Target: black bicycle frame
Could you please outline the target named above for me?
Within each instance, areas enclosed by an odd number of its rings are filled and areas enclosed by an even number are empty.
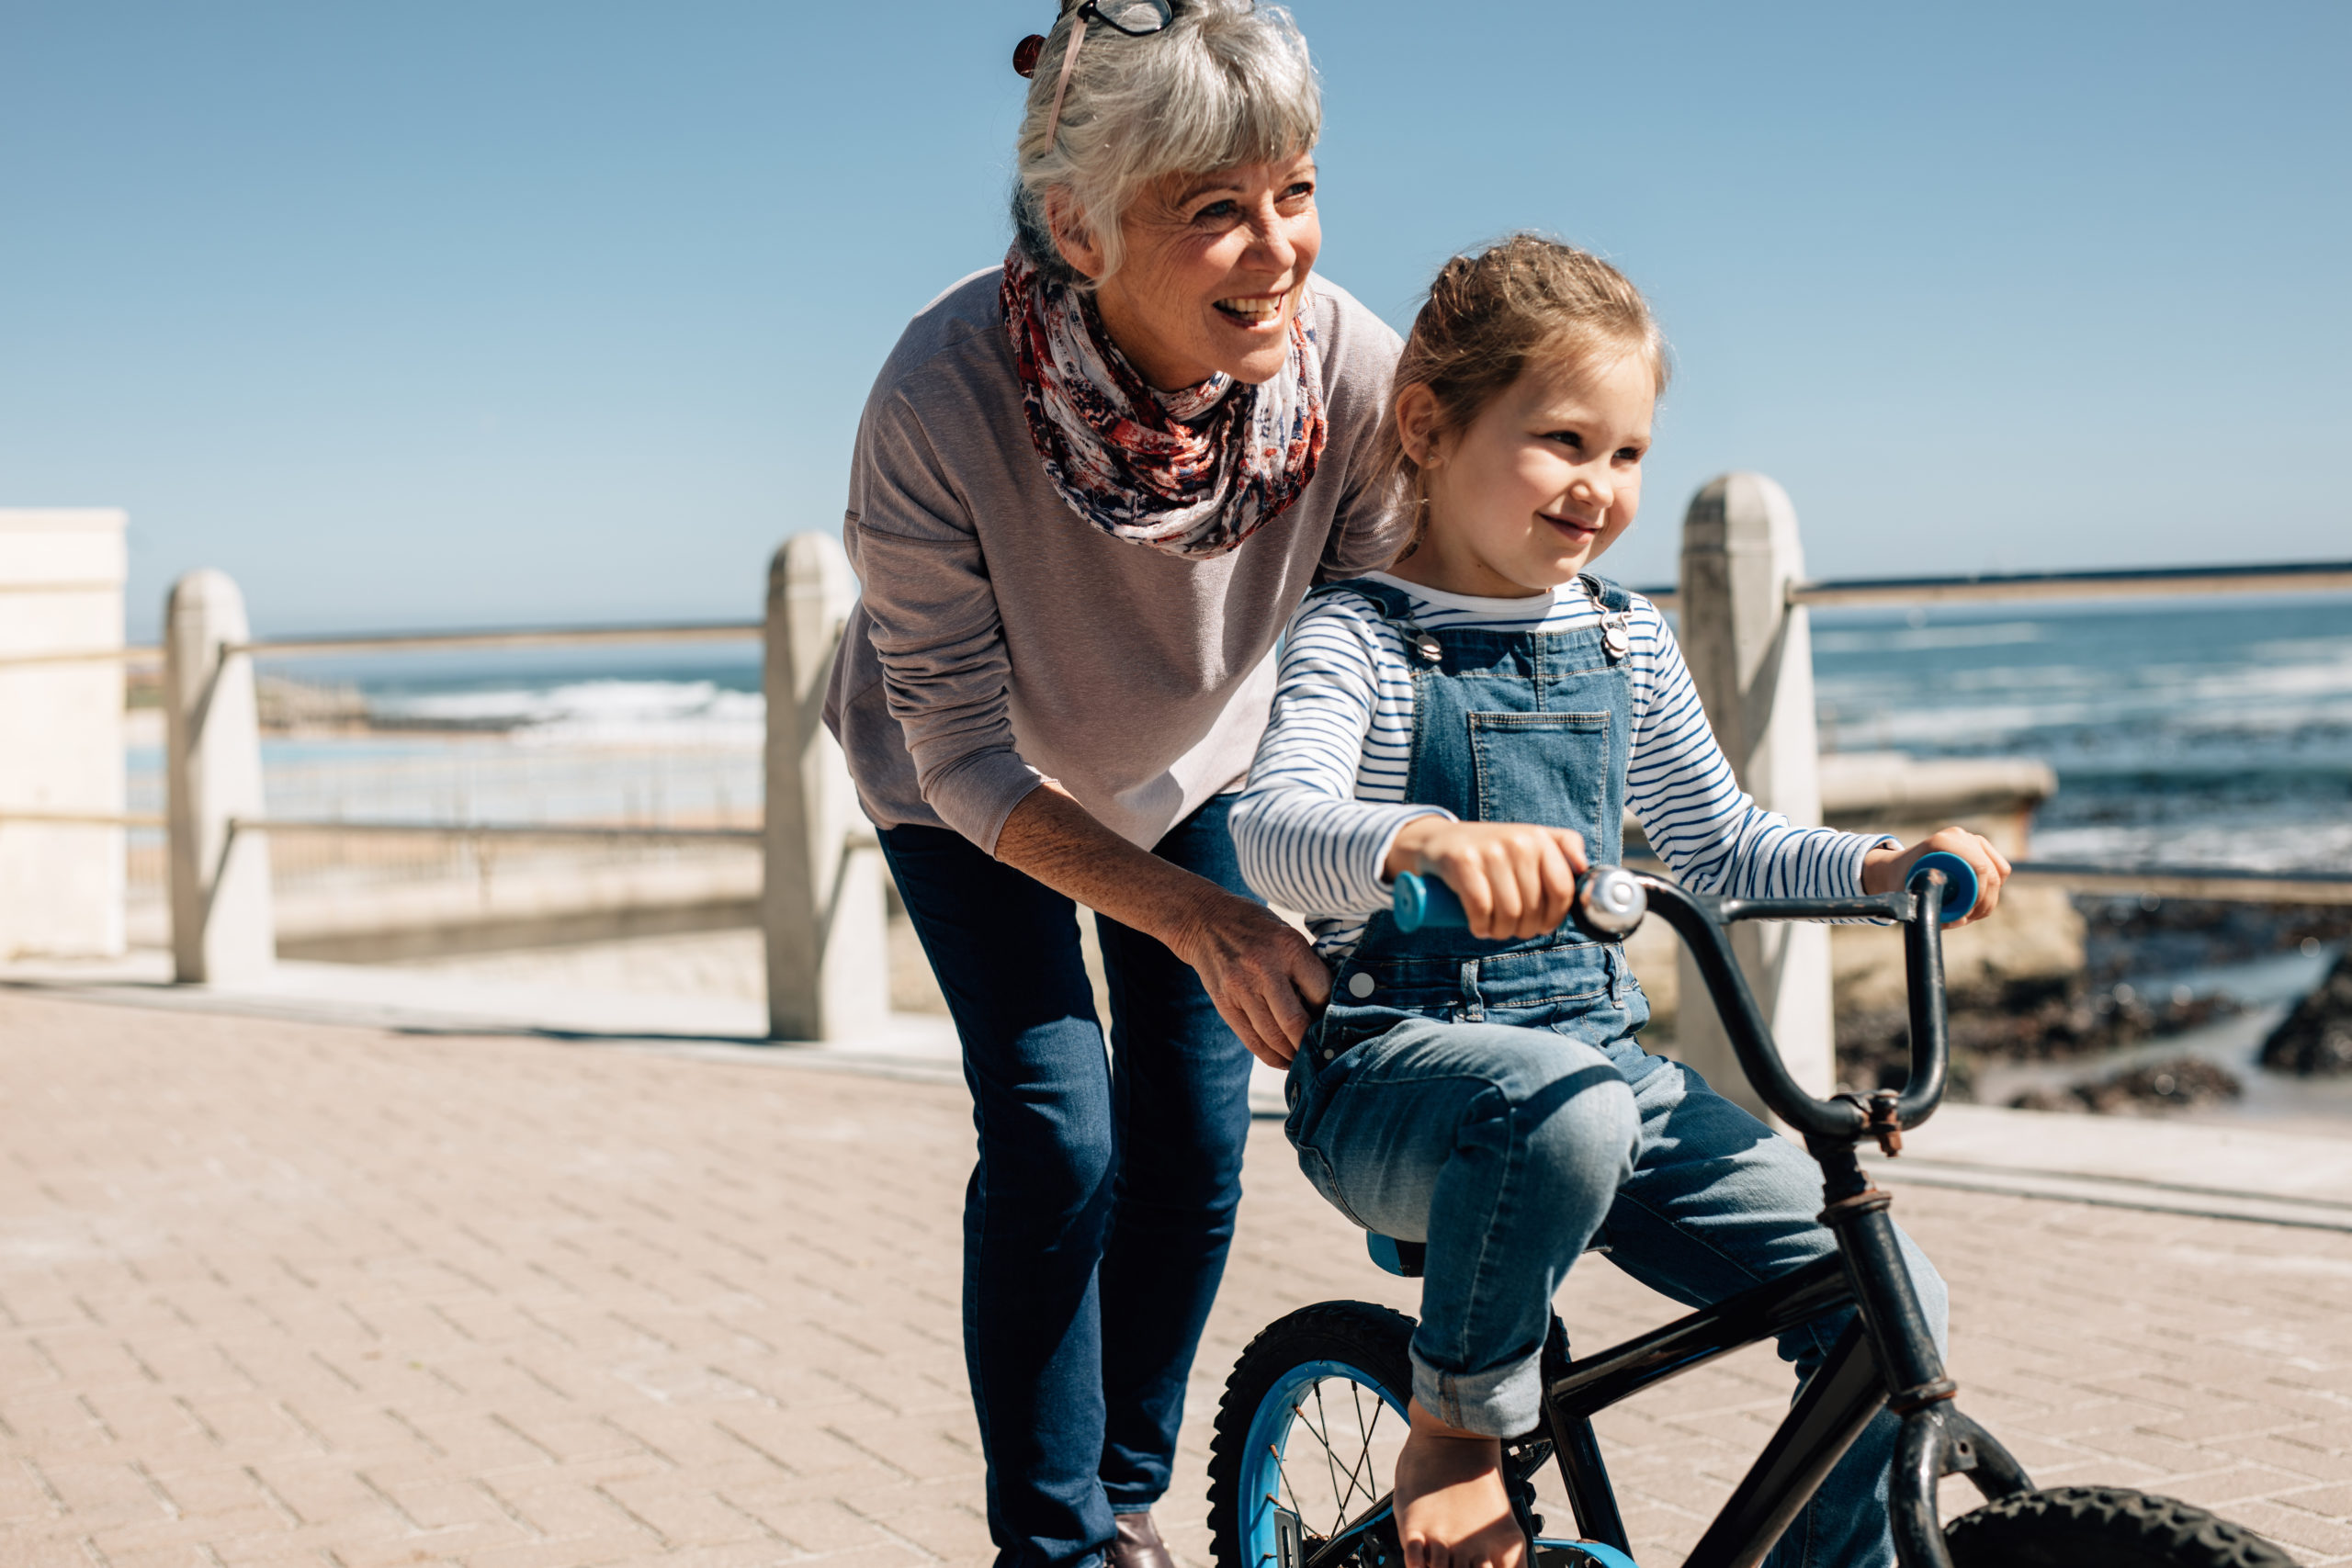
[[[1721,1357],[1857,1304],[1854,1257],[1841,1251],[1588,1358],[1570,1359],[1565,1335],[1556,1332],[1547,1351],[1543,1438],[1546,1438],[1583,1539],[1633,1551],[1591,1424],[1592,1415]],[[1841,1335],[1685,1562],[1682,1568],[1756,1568],[1849,1448],[1893,1397],[1876,1352],[1865,1311]],[[1934,1506],[1935,1483],[1943,1475],[1963,1471],[1988,1498],[2030,1488],[2025,1473],[1996,1440],[1939,1396],[1907,1415],[1889,1489],[1898,1554],[1905,1568],[1948,1568]],[[1389,1522],[1388,1498],[1384,1497],[1314,1552],[1306,1568],[1328,1568],[1357,1555],[1363,1539]],[[1865,1271],[1903,1268],[1899,1255],[1864,1261]],[[1922,1320],[1914,1325],[1932,1356],[1933,1341]]]
[[[1851,1305],[1854,1299],[1842,1258],[1832,1257],[1686,1316],[1593,1357],[1569,1361],[1546,1380],[1546,1427],[1581,1537],[1632,1551],[1589,1423],[1593,1413],[1728,1353]],[[1795,1404],[1690,1556],[1689,1565],[1759,1561],[1888,1398],[1859,1323],[1849,1326],[1804,1388]]]
[[[1597,1355],[1567,1361],[1546,1378],[1546,1434],[1582,1538],[1633,1551],[1589,1420],[1595,1413],[1705,1363],[1856,1303],[1849,1258],[1842,1253],[1697,1312]],[[1854,1441],[1889,1403],[1890,1393],[1863,1322],[1848,1325],[1684,1563],[1684,1568],[1749,1568],[1761,1562]],[[1906,1568],[1947,1567],[1933,1503],[1936,1480],[1964,1470],[1989,1498],[2030,1487],[2030,1481],[1997,1442],[1945,1403],[1934,1402],[1908,1417],[1891,1490],[1899,1553]]]
[[[2007,1450],[1951,1404],[1954,1393],[1886,1213],[1892,1200],[1863,1175],[1854,1151],[1861,1139],[1875,1138],[1893,1154],[1904,1131],[1926,1121],[1942,1097],[1948,1055],[1939,923],[1944,878],[1936,872],[1904,892],[1862,898],[1749,900],[1695,896],[1655,876],[1639,877],[1651,903],[1689,945],[1742,1067],[1767,1107],[1801,1134],[1825,1174],[1825,1221],[1837,1238],[1838,1253],[1590,1357],[1574,1359],[1560,1331],[1546,1348],[1544,1430],[1511,1446],[1539,1467],[1546,1446],[1556,1461],[1582,1537],[1632,1553],[1589,1418],[1624,1398],[1731,1352],[1849,1307],[1855,1317],[1804,1386],[1791,1410],[1684,1563],[1683,1568],[1755,1568],[1814,1495],[1833,1467],[1883,1408],[1904,1419],[1889,1483],[1893,1533],[1902,1568],[1951,1568],[1938,1522],[1935,1492],[1941,1476],[1964,1472],[1988,1499],[2030,1488],[2030,1481]],[[1723,929],[1741,919],[1889,919],[1905,927],[1911,1070],[1902,1091],[1815,1100],[1789,1076]],[[1390,1516],[1386,1497],[1316,1551],[1306,1568],[1327,1568],[1351,1556]]]

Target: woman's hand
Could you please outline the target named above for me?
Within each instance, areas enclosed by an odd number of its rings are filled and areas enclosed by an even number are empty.
[[[1511,940],[1545,935],[1556,930],[1566,918],[1577,879],[1589,865],[1583,839],[1572,830],[1532,824],[1464,822],[1426,816],[1410,820],[1397,832],[1384,863],[1384,874],[1390,879],[1406,871],[1439,876],[1459,897],[1468,919],[1471,934],[1482,940]]]
[[[1171,951],[1194,969],[1220,1015],[1255,1057],[1278,1069],[1288,1066],[1315,1015],[1329,1001],[1331,974],[1305,937],[1261,905],[1215,888],[1166,939]]]
[[[1990,915],[1996,908],[2002,885],[2013,867],[1988,839],[1958,827],[1947,827],[1906,848],[1896,849],[1882,846],[1868,852],[1863,865],[1863,892],[1873,895],[1895,891],[1905,886],[1913,865],[1925,854],[1939,851],[1952,852],[1971,863],[1979,880],[1979,898],[1970,913],[1951,925],[1964,925]]]
[[[1102,826],[1057,784],[1048,780],[1016,805],[1001,830],[995,850],[1000,859],[1091,908],[1154,937],[1196,971],[1219,1014],[1256,1057],[1278,1068],[1288,1066],[1312,1018],[1330,995],[1330,974],[1304,936],[1262,907],[1130,843]]]

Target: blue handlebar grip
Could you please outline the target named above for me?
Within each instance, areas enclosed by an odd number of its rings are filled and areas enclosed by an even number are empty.
[[[1440,929],[1467,929],[1467,915],[1457,895],[1443,881],[1408,872],[1395,877],[1392,899],[1392,913],[1399,930],[1408,933],[1427,927]]]
[[[1909,871],[1909,883],[1916,886],[1927,871],[1941,871],[1949,884],[1944,895],[1939,924],[1951,924],[1965,917],[1973,910],[1980,894],[1979,879],[1973,866],[1962,857],[1949,852],[1937,851],[1921,856]]]

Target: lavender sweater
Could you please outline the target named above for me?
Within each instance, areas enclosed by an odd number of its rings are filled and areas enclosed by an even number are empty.
[[[823,717],[842,744],[866,814],[879,826],[946,825],[991,852],[1007,815],[1044,777],[1057,780],[1113,831],[1148,847],[1204,802],[1243,780],[1270,713],[1275,640],[1311,583],[1383,567],[1403,542],[1404,521],[1365,487],[1374,434],[1400,345],[1394,332],[1345,291],[1317,278],[1309,317],[1321,350],[1329,437],[1317,474],[1293,506],[1223,557],[1194,562],[1112,537],[1073,513],[1047,479],[1032,443],[999,306],[1000,268],[957,283],[910,322],[872,388],[855,443],[843,541],[863,589],[831,671]]]

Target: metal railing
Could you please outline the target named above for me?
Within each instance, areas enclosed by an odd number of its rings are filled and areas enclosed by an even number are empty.
[[[2352,560],[2229,566],[1791,581],[1785,589],[1785,604],[1816,607],[1939,603],[2164,597],[2207,593],[2269,593],[2352,592]],[[1669,585],[1636,590],[1663,608],[1673,608],[1679,596],[1679,587]]]
[[[162,814],[53,811],[33,808],[0,808],[0,825],[14,823],[56,827],[84,827],[143,829],[162,829],[168,826],[166,819]]]
[[[1939,603],[2158,597],[2207,593],[2277,593],[2352,592],[2352,561],[2315,561],[2230,566],[1804,581],[1788,584],[1785,603],[1816,607]],[[763,636],[763,623],[724,621],[481,629],[423,633],[322,634],[251,639],[230,649],[260,657],[309,657],[404,651],[455,651],[585,645],[741,640]],[[161,645],[131,645],[111,649],[0,656],[0,667],[81,662],[161,663],[164,652]],[[1635,589],[1662,608],[1673,608],[1681,594],[1677,584]]]
[[[763,622],[719,621],[466,629],[449,631],[300,635],[252,639],[228,647],[226,651],[266,658],[333,656],[395,652],[441,652],[594,645],[666,644],[755,639],[764,635]],[[103,662],[161,664],[166,654],[162,645],[128,645],[115,648],[0,656],[0,667]]]
[[[222,657],[282,658],[465,651],[503,651],[550,647],[669,645],[764,638],[767,626],[760,621],[720,621],[313,635],[254,638],[222,645]],[[759,827],[707,827],[580,822],[382,820],[269,817],[232,818],[234,831],[527,840],[759,843],[765,830]]]
[[[2054,883],[2071,891],[2222,901],[2307,904],[2352,904],[2352,874],[2317,871],[2278,871],[2256,868],[2150,863],[2112,867],[2088,863],[2020,861],[2012,865],[2015,876]]]
[[[413,821],[329,818],[231,818],[232,829],[242,832],[297,833],[603,840],[650,840],[759,843],[764,836],[763,827],[718,827],[609,824],[578,822]]]
[[[879,842],[857,808],[842,759],[820,723],[817,695],[854,598],[854,582],[837,542],[813,534],[790,540],[773,560],[763,619],[265,637],[252,636],[237,585],[218,572],[191,572],[173,587],[160,647],[60,650],[0,658],[8,666],[163,660],[167,814],[0,807],[0,825],[164,830],[175,974],[184,981],[232,982],[254,976],[273,963],[276,942],[269,844],[273,835],[744,846],[762,849],[771,1032],[780,1038],[820,1039],[871,1030],[888,1015]],[[264,807],[254,663],[262,660],[756,640],[762,640],[768,717],[763,818],[758,825],[669,825],[626,821],[392,819],[273,813]]]
[[[266,658],[365,655],[373,653],[500,650],[566,646],[690,643],[707,641],[739,641],[763,637],[766,627],[756,620],[514,628],[492,628],[416,633],[332,634],[255,638],[229,646],[226,651]]]

